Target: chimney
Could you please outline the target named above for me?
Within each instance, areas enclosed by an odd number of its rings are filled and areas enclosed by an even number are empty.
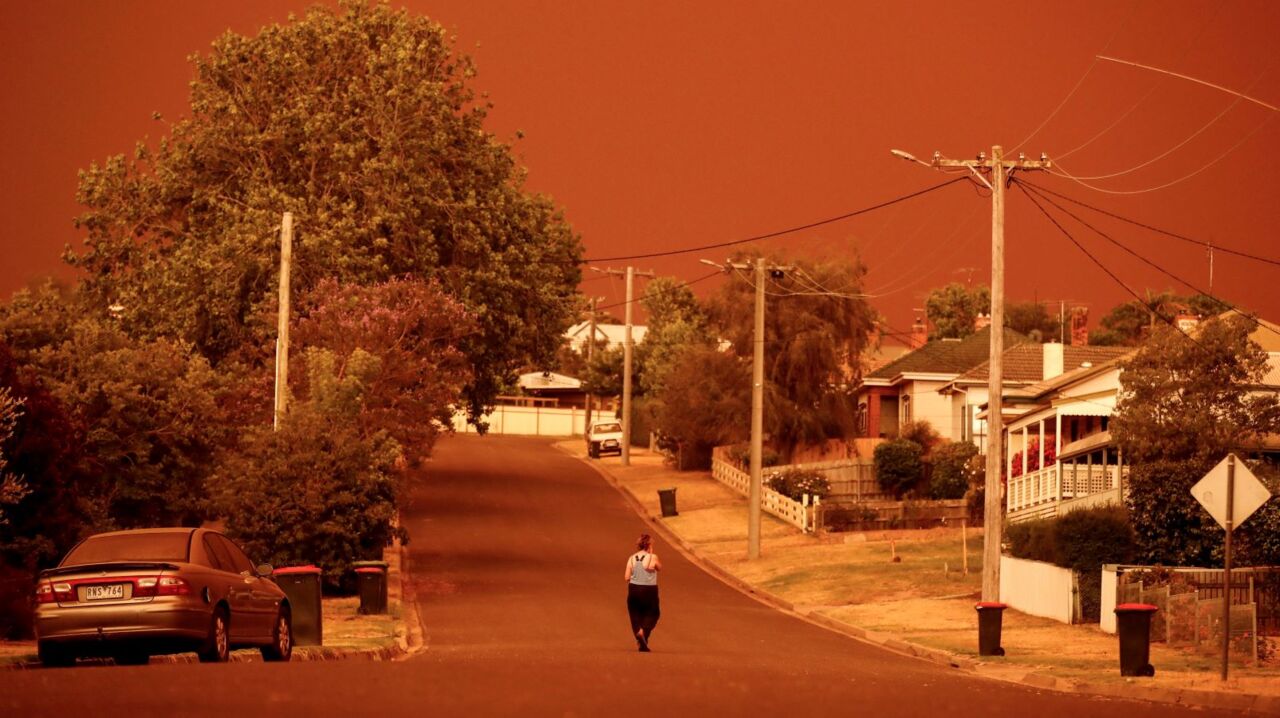
[[[974,331],[978,332],[991,325],[991,315],[980,313],[976,315],[974,322]]]
[[[1047,380],[1062,374],[1064,371],[1064,348],[1062,344],[1055,342],[1042,344],[1043,369],[1042,372],[1042,379]]]
[[[1070,344],[1074,346],[1088,346],[1088,331],[1087,327],[1088,319],[1088,307],[1078,306],[1071,309],[1070,326]]]
[[[909,345],[912,350],[917,349],[925,345],[928,339],[928,331],[927,326],[921,317],[917,316],[913,322],[911,336]]]

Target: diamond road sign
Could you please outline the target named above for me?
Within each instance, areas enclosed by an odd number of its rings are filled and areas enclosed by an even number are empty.
[[[1254,475],[1240,459],[1236,456],[1233,481],[1234,495],[1232,510],[1232,528],[1238,527],[1270,498],[1270,492]],[[1191,489],[1191,493],[1219,524],[1225,528],[1227,509],[1227,468],[1228,458],[1224,459],[1212,469]]]

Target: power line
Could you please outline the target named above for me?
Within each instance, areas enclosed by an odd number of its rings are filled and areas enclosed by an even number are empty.
[[[1161,75],[1140,98],[1110,124],[1081,144],[1065,152],[1053,154],[1054,160],[1058,161],[1075,153],[1091,144],[1112,130],[1131,114],[1160,88],[1167,79],[1168,75]],[[1219,4],[1215,7],[1212,15],[1205,21],[1197,24],[1199,29],[1186,44],[1177,61],[1181,62],[1199,42],[1205,31],[1213,25],[1221,11],[1223,5]]]
[[[897,204],[932,192],[955,183],[970,180],[966,177],[960,177],[873,205],[832,217],[805,224],[771,232],[735,240],[683,249],[624,256],[603,257],[578,260],[577,264],[652,258],[692,253],[738,245],[777,237],[837,222]]]
[[[1132,256],[1201,295],[1210,299],[1215,302],[1224,310],[1234,310],[1258,323],[1262,327],[1280,336],[1280,332],[1260,322],[1257,315],[1244,311],[1204,290],[1175,274],[1089,223],[1080,217],[1051,199],[1033,189],[1027,191],[1032,192],[1068,216]]]
[[[1143,303],[1143,298],[1090,252],[1053,217],[1026,188],[1021,181],[1016,183],[1023,193],[1049,220],[1061,233],[1107,275],[1135,298],[1139,303]],[[1147,307],[1151,314],[1164,321],[1185,337],[1207,352],[1199,342],[1184,330],[1172,319],[1153,308]]]
[[[1210,243],[1203,240],[1199,240],[1120,215],[1025,180],[1019,179],[1019,183],[1036,189],[1044,193],[1051,195],[1110,217],[1150,231],[1202,247],[1207,247]],[[1273,265],[1280,266],[1280,259],[1269,258],[1241,251],[1219,246],[1214,243],[1213,248],[1215,252],[1221,252]]]
[[[1087,188],[1103,193],[1117,195],[1130,195],[1141,194],[1161,190],[1181,183],[1196,176],[1221,161],[1250,139],[1273,120],[1276,115],[1271,115],[1224,152],[1220,155],[1191,172],[1177,179],[1162,184],[1140,189],[1130,190],[1112,190],[1093,185],[1070,173],[1059,165],[1054,169],[1050,169],[1051,173],[1071,180]]]
[[[641,296],[630,301],[632,302],[623,301],[612,304],[597,307],[597,311],[628,305],[626,304],[642,301],[647,297],[660,296],[676,290],[692,286],[722,273],[718,270],[705,275],[673,286],[665,290],[652,292],[647,291]]]
[[[1064,98],[1034,130],[1024,139],[1008,150],[1010,154],[1017,151],[1034,137],[1061,111],[1080,88],[1098,63],[1100,59],[1099,55],[1095,55],[1092,61],[1083,74]],[[1101,52],[1106,52],[1129,21],[1136,8],[1136,4],[1131,6],[1124,21],[1117,25]]]
[[[1223,118],[1242,102],[1242,98],[1237,97],[1220,112],[1197,130],[1181,141],[1163,152],[1143,162],[1123,170],[1097,175],[1072,175],[1076,180],[1093,180],[1108,179],[1123,176],[1144,168],[1166,157],[1185,146]],[[1059,157],[1054,159],[1060,161]]]

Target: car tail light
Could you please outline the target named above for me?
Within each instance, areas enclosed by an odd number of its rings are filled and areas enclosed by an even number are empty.
[[[38,603],[45,603],[64,602],[75,601],[74,593],[70,584],[63,582],[55,583],[45,582],[37,586],[36,593],[36,599]]]
[[[190,586],[187,581],[179,577],[161,577],[158,582],[156,591],[158,595],[187,595],[191,593]]]
[[[147,597],[171,595],[190,595],[190,586],[188,582],[180,577],[166,576],[159,577],[148,577],[135,579],[134,597]]]

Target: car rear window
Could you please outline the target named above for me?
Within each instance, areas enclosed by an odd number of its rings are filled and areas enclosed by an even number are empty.
[[[80,544],[59,565],[68,566],[108,562],[133,561],[187,561],[190,531],[179,532],[129,533],[91,537]]]
[[[609,424],[600,424],[595,426],[594,433],[602,433],[621,432],[622,428],[620,424],[616,423],[611,423]]]

